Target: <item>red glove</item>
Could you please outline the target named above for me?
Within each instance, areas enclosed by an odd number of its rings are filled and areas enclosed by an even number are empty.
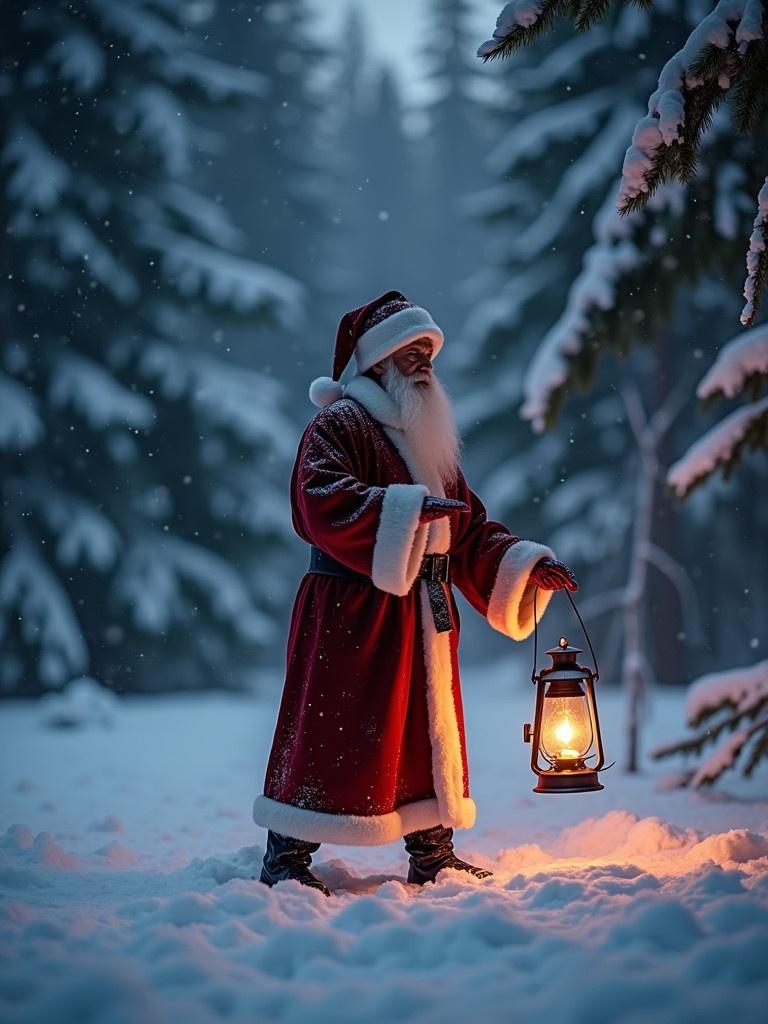
[[[432,521],[459,512],[469,511],[468,505],[463,502],[451,499],[428,496],[424,498],[420,518],[420,523],[428,523]]]
[[[578,591],[578,584],[571,570],[563,562],[548,558],[542,558],[536,564],[530,574],[530,580],[539,587],[546,590],[555,590],[566,588],[570,591]]]

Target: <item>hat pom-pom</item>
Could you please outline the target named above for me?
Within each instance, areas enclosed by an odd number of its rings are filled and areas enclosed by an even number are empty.
[[[309,390],[309,397],[312,403],[317,407],[322,408],[343,397],[343,388],[341,384],[329,377],[325,376],[315,379],[311,384]]]

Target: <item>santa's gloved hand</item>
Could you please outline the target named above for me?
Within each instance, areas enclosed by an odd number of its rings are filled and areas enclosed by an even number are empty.
[[[424,497],[424,499],[420,516],[420,523],[428,523],[432,521],[452,514],[458,512],[468,511],[469,507],[466,503],[456,500],[431,496]]]
[[[561,561],[549,558],[542,558],[536,564],[530,573],[530,580],[539,587],[546,590],[556,590],[565,588],[572,592],[578,590],[578,584],[572,571]]]

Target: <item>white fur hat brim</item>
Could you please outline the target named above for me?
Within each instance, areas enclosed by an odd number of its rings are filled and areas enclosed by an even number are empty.
[[[355,350],[358,372],[363,373],[377,363],[418,338],[427,337],[433,342],[433,359],[443,346],[444,335],[427,310],[417,306],[412,306],[401,310],[387,317],[364,332],[358,339]]]

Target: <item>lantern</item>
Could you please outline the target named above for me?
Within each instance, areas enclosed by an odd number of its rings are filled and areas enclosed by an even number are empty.
[[[552,666],[533,673],[532,680],[537,687],[533,729],[529,723],[524,724],[523,740],[532,744],[531,766],[538,779],[534,793],[565,793],[597,791],[604,788],[598,778],[598,773],[605,765],[594,691],[597,672],[576,663],[582,650],[570,646],[567,637],[560,637],[559,646],[545,652],[552,657]]]

